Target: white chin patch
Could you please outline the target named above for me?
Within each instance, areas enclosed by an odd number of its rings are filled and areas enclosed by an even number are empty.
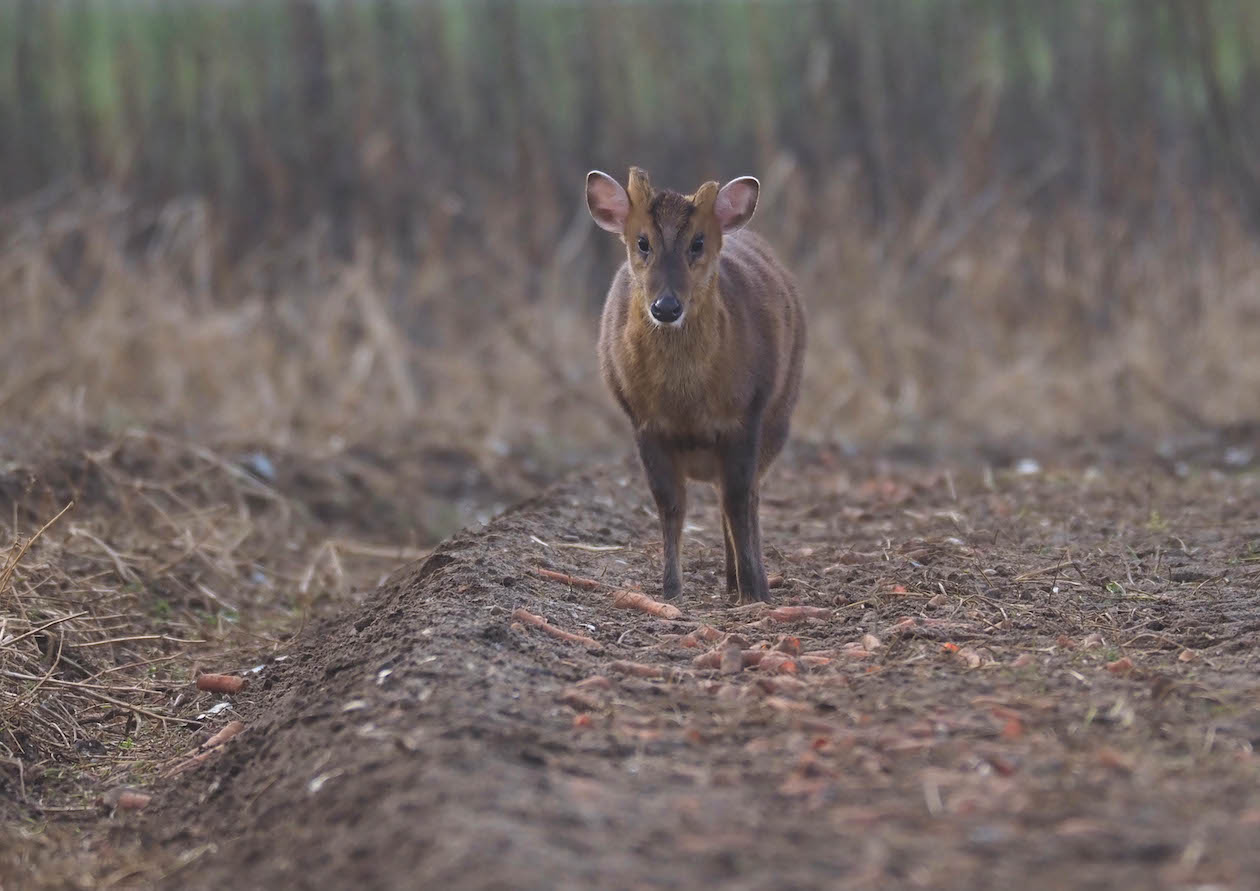
[[[672,322],[666,323],[655,318],[649,310],[647,314],[652,324],[658,327],[673,328],[681,328],[686,317],[685,309],[682,315],[677,319]]]

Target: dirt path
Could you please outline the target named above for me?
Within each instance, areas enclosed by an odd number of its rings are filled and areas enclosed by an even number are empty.
[[[536,565],[653,593],[657,583],[660,535],[636,469],[628,465],[570,480],[396,574],[363,608],[308,635],[305,646],[269,669],[238,706],[249,728],[216,759],[178,778],[145,820],[154,842],[186,859],[168,887],[744,888],[881,887],[1256,887],[1260,880],[1260,776],[1252,749],[1260,743],[1260,479],[1199,472],[1180,479],[1158,469],[1050,470],[1027,475],[864,468],[815,457],[775,474],[762,501],[770,571],[787,577],[777,601],[823,608],[819,618],[787,623],[762,610],[730,610],[720,603],[722,555],[713,498],[697,488],[685,543],[683,619],[670,621],[612,607],[609,591],[574,588],[530,574]],[[684,636],[703,625],[742,636],[746,649],[777,645],[819,658],[794,658],[795,673],[697,668]],[[518,607],[599,642],[598,652],[512,623]],[[660,678],[625,675],[617,662],[650,666]]]

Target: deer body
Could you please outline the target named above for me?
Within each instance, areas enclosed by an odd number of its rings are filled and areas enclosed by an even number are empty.
[[[761,238],[740,230],[754,211],[758,186],[751,178],[736,179],[723,188],[708,182],[691,196],[652,190],[643,172],[632,167],[628,191],[606,174],[594,172],[588,176],[588,201],[598,224],[623,236],[629,257],[614,278],[603,312],[599,348],[603,378],[631,422],[646,475],[658,507],[664,539],[663,595],[669,599],[681,591],[679,547],[686,506],[685,487],[688,478],[715,483],[721,496],[728,590],[742,602],[769,601],[758,516],[760,478],[784,445],[799,388],[805,343],[805,321],[792,279]]]

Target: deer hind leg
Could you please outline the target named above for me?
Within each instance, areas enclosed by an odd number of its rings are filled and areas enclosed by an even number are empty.
[[[752,424],[752,431],[722,444],[721,471],[721,497],[723,513],[735,551],[734,562],[740,603],[745,604],[757,601],[771,602],[761,550],[761,539],[757,512],[759,500],[758,494],[757,439],[756,426]]]
[[[725,560],[726,591],[729,600],[732,604],[738,601],[738,583],[735,556],[736,550],[724,509],[722,515],[722,525]]]

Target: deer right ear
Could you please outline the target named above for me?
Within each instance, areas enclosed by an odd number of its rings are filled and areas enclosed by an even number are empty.
[[[755,177],[745,176],[731,181],[720,189],[714,203],[714,213],[724,233],[732,232],[741,228],[751,219],[756,207],[759,191],[759,182]]]
[[[588,173],[586,189],[588,208],[596,223],[602,228],[610,232],[622,234],[630,208],[630,202],[626,190],[612,176],[597,170]]]

